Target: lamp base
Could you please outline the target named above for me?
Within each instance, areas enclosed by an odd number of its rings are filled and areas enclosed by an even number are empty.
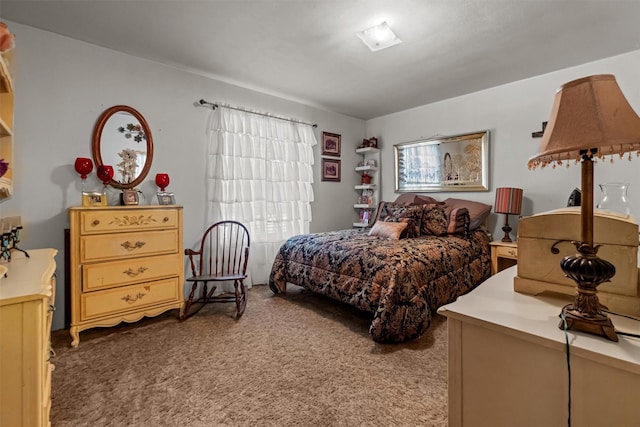
[[[597,253],[598,247],[580,242],[573,242],[578,248],[578,254],[564,257],[561,262],[562,271],[577,284],[577,293],[574,303],[566,306],[562,309],[561,315],[566,319],[566,328],[570,330],[577,330],[605,337],[610,340],[617,342],[618,338],[611,320],[601,311],[603,307],[600,303],[597,296],[597,286],[610,280],[615,274],[615,267],[609,262],[598,257]],[[560,329],[565,329],[564,320],[559,323]]]
[[[566,320],[566,330],[575,330],[601,336],[618,343],[618,338],[614,327],[610,318],[600,313],[590,316],[585,316],[583,312],[575,308],[573,304],[570,304],[562,308],[561,317],[564,316],[564,320]],[[561,321],[559,325],[559,329],[565,329],[564,321]]]
[[[505,224],[502,228],[502,230],[505,234],[501,241],[503,242],[507,242],[511,243],[512,241],[510,234],[511,230],[512,232],[512,228],[509,224],[509,214],[505,214]]]

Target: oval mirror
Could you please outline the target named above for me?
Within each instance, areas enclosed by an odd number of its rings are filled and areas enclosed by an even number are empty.
[[[131,107],[122,105],[118,105],[105,110],[99,118],[94,129],[92,144],[92,151],[96,169],[103,164],[113,166],[114,176],[108,184],[121,189],[131,189],[141,184],[150,169],[153,155],[153,139],[147,122],[139,112]]]

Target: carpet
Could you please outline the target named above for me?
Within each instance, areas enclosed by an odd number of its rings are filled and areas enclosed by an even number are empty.
[[[446,318],[435,314],[430,328],[420,339],[400,344],[381,344],[373,342],[368,333],[370,315],[329,299],[292,286],[286,295],[274,296],[267,286],[254,286],[249,292],[247,309],[240,321],[234,318],[234,304],[210,304],[185,322],[177,322],[177,310],[131,324],[124,324],[111,328],[95,328],[81,333],[79,347],[71,349],[68,331],[55,331],[52,336],[53,360],[51,426],[415,426],[447,426],[447,353]]]

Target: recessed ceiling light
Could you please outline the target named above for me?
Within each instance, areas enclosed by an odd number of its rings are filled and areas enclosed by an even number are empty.
[[[403,42],[394,33],[385,21],[378,25],[366,29],[355,34],[374,52]]]

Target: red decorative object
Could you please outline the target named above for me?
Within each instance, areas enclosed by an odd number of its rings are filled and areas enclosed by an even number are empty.
[[[169,175],[165,173],[158,173],[155,178],[155,182],[158,187],[160,187],[161,192],[164,192],[166,187],[169,185],[170,181]]]
[[[109,184],[114,175],[114,170],[112,166],[108,165],[100,165],[97,170],[97,174],[98,178],[102,181],[105,187]]]
[[[74,164],[75,171],[81,175],[81,179],[86,180],[87,176],[93,169],[93,163],[91,159],[83,157],[77,157]]]
[[[362,174],[361,181],[362,184],[370,184],[372,180],[372,176],[368,174],[366,172]]]

